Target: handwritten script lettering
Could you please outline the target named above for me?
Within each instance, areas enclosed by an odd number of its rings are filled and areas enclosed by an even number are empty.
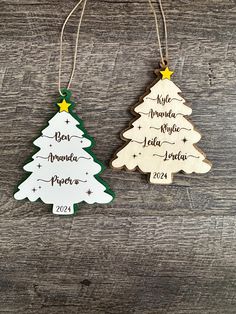
[[[146,136],[143,143],[143,147],[154,146],[159,146],[159,147],[161,146],[161,142],[159,141],[157,137],[155,137],[151,139],[147,139],[147,138]]]
[[[67,135],[61,134],[61,132],[59,131],[54,133],[56,134],[53,136],[48,136],[44,134],[41,136],[49,138],[53,139],[54,137],[55,139],[59,144],[62,141],[67,140],[65,141],[69,141],[73,138],[78,138],[82,139],[84,137],[82,137],[75,135],[70,136],[69,134]]]
[[[168,133],[170,135],[175,132],[180,132],[180,127],[177,127],[176,124],[172,124],[174,125],[171,127],[168,126],[168,123],[164,124],[163,124],[160,129],[161,131],[161,133]]]
[[[187,154],[182,154],[180,150],[178,153],[172,153],[174,152],[168,153],[168,151],[166,151],[164,157],[164,161],[173,160],[181,160],[183,161],[187,159],[187,157],[188,159]]]
[[[58,155],[50,153],[48,157],[48,162],[49,160],[52,164],[55,161],[63,161],[78,162],[80,158],[88,159],[92,159],[90,158],[80,157],[76,156],[72,153],[69,155]]]
[[[164,106],[166,103],[170,103],[172,100],[170,96],[169,95],[168,93],[164,98],[162,95],[158,94],[157,97],[158,98],[153,98],[147,97],[147,99],[156,100],[157,104],[160,104]]]
[[[157,97],[157,104],[162,104],[163,106],[167,103],[169,103],[173,100],[169,97],[169,94],[167,94],[164,98],[163,96],[158,94]]]
[[[82,181],[78,179],[71,179],[70,177],[66,178],[60,178],[56,175],[55,175],[51,178],[50,182],[52,186],[57,185],[61,186],[64,185],[77,185],[81,182],[85,182],[87,181]]]
[[[149,112],[148,116],[151,118],[158,117],[172,118],[176,118],[176,114],[173,112],[172,112],[171,108],[167,113],[166,111],[162,112],[154,111],[152,108]]]

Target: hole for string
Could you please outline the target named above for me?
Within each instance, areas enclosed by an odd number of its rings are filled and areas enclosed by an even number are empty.
[[[60,94],[62,97],[66,97],[68,95],[64,92],[66,91],[62,91],[61,89]]]
[[[164,68],[168,67],[168,60],[165,58],[164,57],[162,61],[160,61],[160,66],[162,69],[166,69]]]
[[[60,95],[64,98],[70,98],[71,94],[71,92],[67,89],[61,89],[60,91]]]

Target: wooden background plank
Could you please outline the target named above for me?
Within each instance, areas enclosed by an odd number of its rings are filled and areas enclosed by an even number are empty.
[[[176,314],[219,314],[235,313],[236,303],[236,250],[235,227],[236,196],[235,57],[235,2],[231,0],[162,1],[168,19],[170,63],[175,72],[174,81],[183,91],[185,99],[190,102],[193,109],[192,121],[204,136],[198,145],[202,148],[213,165],[212,171],[205,175],[176,175],[174,184],[170,186],[156,186],[147,184],[145,176],[138,173],[117,172],[107,169],[102,176],[118,195],[112,205],[82,205],[77,216],[65,219],[51,215],[49,206],[40,203],[16,202],[12,196],[16,185],[23,175],[22,165],[33,152],[32,141],[55,111],[54,103],[57,98],[57,84],[59,36],[61,24],[76,1],[30,1],[3,0],[0,5],[0,78],[1,122],[0,145],[1,150],[0,177],[0,313],[68,313],[91,314],[95,313]],[[122,144],[119,134],[128,124],[132,116],[129,112],[129,107],[137,102],[147,86],[156,78],[153,72],[159,62],[154,22],[146,0],[126,1],[98,1],[90,0],[88,4],[82,26],[77,68],[72,90],[77,107],[76,111],[83,120],[90,135],[95,137],[97,144],[94,151],[98,158],[107,164],[116,149]],[[71,68],[74,39],[79,15],[75,14],[66,30],[63,70],[65,83]]]

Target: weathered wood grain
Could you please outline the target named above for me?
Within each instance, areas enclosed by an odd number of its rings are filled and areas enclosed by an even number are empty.
[[[54,104],[57,98],[57,84],[59,33],[63,21],[76,1],[35,1],[2,0],[0,4],[0,99],[1,103],[0,158],[0,313],[53,314],[68,313],[91,314],[103,313],[122,314],[222,314],[235,313],[236,303],[236,241],[235,237],[236,211],[236,152],[235,25],[236,8],[233,0],[162,1],[168,19],[170,64],[175,71],[174,81],[184,92],[185,99],[190,102],[193,109],[192,120],[204,137],[197,145],[202,148],[213,165],[212,171],[205,175],[176,175],[174,184],[170,186],[154,186],[147,183],[145,176],[138,173],[117,172],[107,169],[103,176],[117,194],[115,202],[108,206],[94,206],[82,205],[79,214],[72,218],[53,217],[48,206],[40,203],[18,202],[13,199],[13,190],[23,174],[22,166],[33,151],[32,141],[55,111]],[[98,158],[107,164],[114,152],[121,144],[119,134],[128,124],[132,116],[129,112],[129,107],[135,104],[155,77],[153,71],[159,62],[154,22],[146,0],[98,1],[90,0],[88,4],[82,28],[76,75],[72,87],[77,112],[84,121],[89,134],[95,137],[97,145],[94,150]],[[79,16],[74,15],[66,30],[63,67],[65,83],[71,68],[74,38]]]

